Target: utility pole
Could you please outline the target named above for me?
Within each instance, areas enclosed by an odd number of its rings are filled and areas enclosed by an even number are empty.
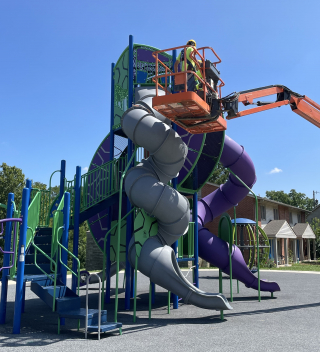
[[[318,192],[319,194],[320,192],[316,191],[313,191],[313,204],[314,208],[315,208],[317,204],[316,201],[315,196]]]

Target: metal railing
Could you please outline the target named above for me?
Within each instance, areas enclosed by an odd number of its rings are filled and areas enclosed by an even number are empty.
[[[32,228],[28,227],[27,226],[27,230],[31,230],[32,234],[32,239],[31,244],[34,248],[34,265],[45,275],[52,281],[54,285],[53,300],[53,312],[55,311],[56,291],[57,271],[57,261],[55,261],[47,254],[38,247],[34,242],[34,231]],[[38,265],[37,260],[37,253],[38,251],[48,259],[49,259],[51,268],[52,268],[52,264],[54,265],[54,269],[50,269],[53,271],[53,274],[49,274]],[[59,230],[64,227],[62,227],[57,230]]]
[[[119,191],[119,187],[121,176],[126,168],[127,162],[127,156],[112,160],[112,161],[105,163],[98,167],[81,176],[81,186],[80,209],[80,213],[88,209],[98,203],[106,199]]]
[[[17,250],[16,252],[17,236],[17,225],[22,222],[22,219],[20,218],[6,218],[8,219],[4,219],[0,220],[1,226],[1,231],[0,236],[2,235],[4,231],[3,226],[4,223],[11,222],[15,222],[13,231],[14,235],[12,243],[12,249],[9,251],[4,251],[0,246],[0,252],[4,254],[8,254],[12,256],[11,259],[11,265],[9,259],[9,266],[0,268],[0,272],[1,271],[4,269],[10,269],[13,267],[14,267],[16,260],[16,256]],[[0,237],[0,239],[2,238],[4,237]]]

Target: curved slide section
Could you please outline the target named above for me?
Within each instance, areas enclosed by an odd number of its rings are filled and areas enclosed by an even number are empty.
[[[202,199],[198,203],[199,242],[199,256],[213,265],[218,267],[227,274],[229,274],[229,264],[228,245],[225,241],[210,233],[208,229],[204,228],[205,224],[209,222],[229,209],[234,206],[248,194],[248,191],[231,173],[227,182],[219,187],[218,189]],[[254,166],[249,156],[245,151],[243,147],[239,145],[226,135],[223,152],[220,161],[224,167],[229,168],[251,188],[254,184],[256,179]],[[244,283],[248,288],[258,289],[258,279],[251,272],[248,268],[238,247],[233,244],[232,255],[232,277]],[[279,285],[274,282],[269,282],[260,280],[260,290],[271,292],[280,291]]]
[[[188,149],[181,138],[148,103],[155,94],[155,89],[142,89],[137,92],[136,105],[126,111],[121,120],[122,128],[126,135],[137,145],[143,147],[150,152],[150,156],[135,167],[130,169],[125,178],[125,190],[132,204],[137,207],[144,209],[148,214],[154,216],[158,222],[158,231],[157,235],[146,240],[142,247],[138,263],[138,269],[155,283],[183,298],[187,302],[202,308],[221,310],[226,309],[232,309],[225,297],[220,294],[208,294],[198,289],[185,279],[178,267],[174,253],[170,246],[187,231],[190,217],[189,201],[176,190],[166,184],[177,175],[184,164]],[[129,260],[134,268],[136,256],[134,236],[129,244]]]

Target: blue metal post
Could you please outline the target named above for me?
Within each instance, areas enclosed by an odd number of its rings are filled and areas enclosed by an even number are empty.
[[[81,186],[81,167],[77,165],[76,170],[76,178],[74,187],[75,191],[75,196],[74,215],[74,227],[73,248],[73,253],[77,258],[78,256],[79,236],[80,214],[80,208]],[[72,275],[72,291],[76,293],[77,287],[77,277],[74,275]],[[77,263],[75,259],[73,259],[72,270],[76,273],[78,269],[77,267]]]
[[[132,235],[132,226],[133,218],[131,213],[127,218],[126,235],[126,267],[125,272],[126,276],[125,293],[125,309],[128,310],[130,309],[130,301],[131,279],[131,267],[128,258],[128,251],[129,245]],[[128,74],[128,108],[132,107],[133,101],[133,37],[131,34],[129,37],[129,54],[128,61],[129,59],[128,66],[129,69]],[[133,152],[133,145],[132,141],[128,138],[128,161],[131,157]],[[127,212],[130,212],[131,208],[131,204],[127,196]]]
[[[32,189],[32,180],[28,179],[26,181],[26,188],[29,188],[30,189],[30,193]],[[31,198],[31,192],[30,195],[29,204],[30,206]]]
[[[24,188],[23,190],[22,201],[21,216],[23,220],[20,228],[20,232],[18,250],[17,254],[18,254],[17,276],[16,283],[16,293],[15,300],[14,311],[13,334],[20,334],[21,317],[23,300],[23,285],[24,279],[25,257],[26,238],[27,232],[28,208],[30,197],[30,188]]]
[[[172,51],[172,70],[174,73],[174,65],[176,61],[177,54],[177,50],[176,49]],[[174,84],[175,78],[173,77],[171,77],[171,92],[174,93]]]
[[[60,185],[59,200],[59,204],[62,198],[64,193],[65,183],[65,178],[66,166],[66,162],[65,160],[61,160],[60,178]]]
[[[6,316],[7,296],[8,284],[8,280],[7,276],[9,275],[9,269],[3,269],[2,274],[1,298],[0,303],[0,324],[5,324]],[[6,227],[4,243],[4,251],[10,251],[11,245],[11,238],[12,222],[6,223]],[[13,214],[14,206],[13,208],[14,194],[10,192],[8,196],[7,207],[6,218],[12,218]],[[10,260],[10,254],[4,254],[3,261],[3,266],[5,267],[9,266]]]
[[[111,100],[110,123],[110,155],[109,159],[111,162],[114,158],[114,132],[113,128],[114,122],[114,69],[115,65],[113,62],[111,65]],[[110,303],[110,296],[111,282],[110,271],[111,267],[110,254],[111,236],[109,235],[107,239],[106,248],[106,286],[105,299],[105,303]],[[112,206],[108,207],[107,224],[107,231],[111,230],[112,218]],[[111,168],[109,177],[111,177],[113,170],[111,164]]]
[[[172,293],[171,296],[173,304],[173,309],[178,309],[178,296]],[[176,259],[177,258],[178,242],[179,241],[177,241],[172,244],[172,248],[175,254]],[[177,178],[173,178],[175,179],[172,179],[172,185],[174,189],[178,189],[177,188],[178,181]],[[176,124],[173,123],[172,126],[172,128],[175,132],[177,129],[177,128]]]

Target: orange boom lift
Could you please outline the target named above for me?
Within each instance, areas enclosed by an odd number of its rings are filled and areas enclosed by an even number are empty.
[[[186,51],[187,45],[154,52],[156,68],[156,73],[153,80],[156,85],[156,95],[153,99],[153,108],[184,129],[193,134],[197,134],[221,131],[228,129],[224,114],[228,120],[285,105],[289,105],[293,111],[318,127],[320,127],[320,105],[306,96],[294,92],[282,85],[274,85],[233,93],[223,98],[221,96],[221,88],[225,85],[216,66],[221,60],[214,50],[210,47],[195,48],[190,56],[197,68],[202,74],[202,78],[194,71],[188,70],[186,60],[181,64],[186,66],[184,72],[175,72],[161,61],[158,56],[160,53],[178,49],[184,50],[184,57],[186,57]],[[188,80],[193,76],[200,84],[202,90],[194,91],[188,91]],[[277,95],[276,101],[272,102],[254,101],[256,99],[275,94]],[[211,62],[205,58],[206,51],[211,51],[218,61]],[[257,106],[243,111],[237,110],[240,102],[246,106],[251,105]]]

